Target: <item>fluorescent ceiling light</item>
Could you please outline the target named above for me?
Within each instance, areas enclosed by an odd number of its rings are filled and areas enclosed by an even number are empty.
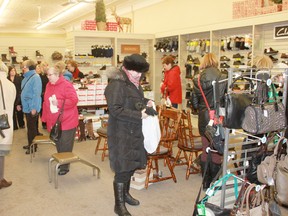
[[[0,8],[0,16],[8,4],[10,0],[4,0],[2,3],[1,7]]]
[[[78,10],[84,6],[86,5],[83,3],[78,3],[66,10],[61,12],[55,16],[41,24],[37,26],[36,27],[37,30],[41,29],[52,23],[57,21],[58,20],[59,20],[68,15],[76,11],[77,10]]]

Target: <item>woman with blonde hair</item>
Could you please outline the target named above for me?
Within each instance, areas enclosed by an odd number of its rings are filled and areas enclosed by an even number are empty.
[[[209,141],[204,134],[206,126],[207,126],[210,120],[209,116],[209,112],[201,93],[198,83],[198,78],[200,75],[200,84],[202,88],[211,110],[215,109],[214,104],[214,94],[212,82],[216,80],[221,80],[227,78],[227,75],[221,73],[218,68],[218,61],[216,56],[212,53],[207,53],[203,58],[202,62],[200,65],[201,72],[193,78],[193,82],[194,86],[192,90],[192,94],[191,103],[194,109],[199,110],[198,115],[198,124],[199,132],[201,136],[202,144],[201,164],[202,176],[203,174],[204,168],[207,161],[207,155],[206,148],[210,146],[210,142]],[[209,187],[211,182],[218,172],[221,166],[222,160],[222,156],[216,152],[211,153],[212,158],[212,162],[208,166],[206,175],[204,176],[203,187],[205,190]],[[220,83],[219,86],[219,97],[223,99],[226,88],[226,83]]]

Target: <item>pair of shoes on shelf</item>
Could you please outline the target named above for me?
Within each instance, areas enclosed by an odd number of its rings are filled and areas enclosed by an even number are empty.
[[[59,170],[58,175],[66,175],[69,171],[70,170]]]
[[[12,185],[12,182],[10,181],[8,181],[3,178],[3,179],[0,180],[0,189],[3,187],[8,187]]]

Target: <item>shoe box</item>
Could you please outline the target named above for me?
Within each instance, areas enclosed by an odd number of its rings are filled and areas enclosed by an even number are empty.
[[[142,170],[137,170],[135,171],[133,176],[131,178],[130,187],[135,189],[140,190],[144,188],[145,188],[145,183],[147,170],[145,169],[140,169]],[[149,177],[150,180],[153,179],[153,173],[151,170]],[[147,184],[149,185],[153,184],[151,183]]]

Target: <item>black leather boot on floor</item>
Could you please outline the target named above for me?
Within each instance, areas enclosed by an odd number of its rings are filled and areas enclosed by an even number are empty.
[[[131,216],[131,215],[126,208],[125,204],[124,193],[125,184],[123,183],[119,183],[113,182],[114,191],[115,203],[114,212],[119,216]]]
[[[129,180],[125,185],[125,189],[124,194],[125,198],[125,202],[129,204],[129,205],[133,205],[135,206],[140,205],[140,204],[139,200],[136,199],[131,196],[129,192],[130,188],[130,184],[131,180]]]

